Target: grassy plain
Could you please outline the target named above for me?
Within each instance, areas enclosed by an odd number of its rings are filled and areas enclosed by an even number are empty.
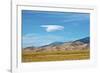
[[[24,52],[23,50],[22,55],[22,62],[35,62],[48,61],[58,61],[71,60],[78,60],[89,59],[90,57],[90,53],[89,49],[84,49],[86,50],[74,50],[60,51],[52,51],[48,52],[50,51],[46,52],[35,52],[29,51],[31,52],[27,51],[29,52]]]

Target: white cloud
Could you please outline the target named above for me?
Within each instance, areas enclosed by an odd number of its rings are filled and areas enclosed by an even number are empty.
[[[45,27],[47,32],[50,32],[59,30],[63,30],[65,28],[63,26],[57,25],[43,25],[40,27]]]

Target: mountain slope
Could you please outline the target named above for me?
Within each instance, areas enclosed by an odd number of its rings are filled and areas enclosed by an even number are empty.
[[[89,37],[85,37],[85,38],[80,39],[70,42],[54,42],[50,44],[42,46],[37,48],[33,47],[27,47],[26,49],[30,50],[31,51],[37,52],[46,51],[59,51],[72,50],[78,50],[89,49],[90,38]]]
[[[81,39],[75,41],[75,42],[78,41],[85,43],[90,43],[90,37],[86,37]]]

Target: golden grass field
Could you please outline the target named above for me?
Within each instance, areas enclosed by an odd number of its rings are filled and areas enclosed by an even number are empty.
[[[29,51],[31,52],[27,51],[29,52],[24,52],[23,50],[22,54],[22,62],[36,62],[49,61],[58,61],[71,60],[80,60],[89,59],[90,57],[90,53],[89,49],[84,49],[86,50],[73,50],[59,51],[55,51],[41,52],[35,52]]]

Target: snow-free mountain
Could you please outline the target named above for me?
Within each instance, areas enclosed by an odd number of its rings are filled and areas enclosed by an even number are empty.
[[[24,48],[23,47],[23,51],[27,51],[38,52],[51,51],[58,51],[71,50],[80,50],[89,49],[90,47],[90,37],[85,37],[85,38],[74,40],[76,41],[64,42],[54,42],[50,44],[39,47],[33,47],[35,46],[30,47],[32,46]]]

